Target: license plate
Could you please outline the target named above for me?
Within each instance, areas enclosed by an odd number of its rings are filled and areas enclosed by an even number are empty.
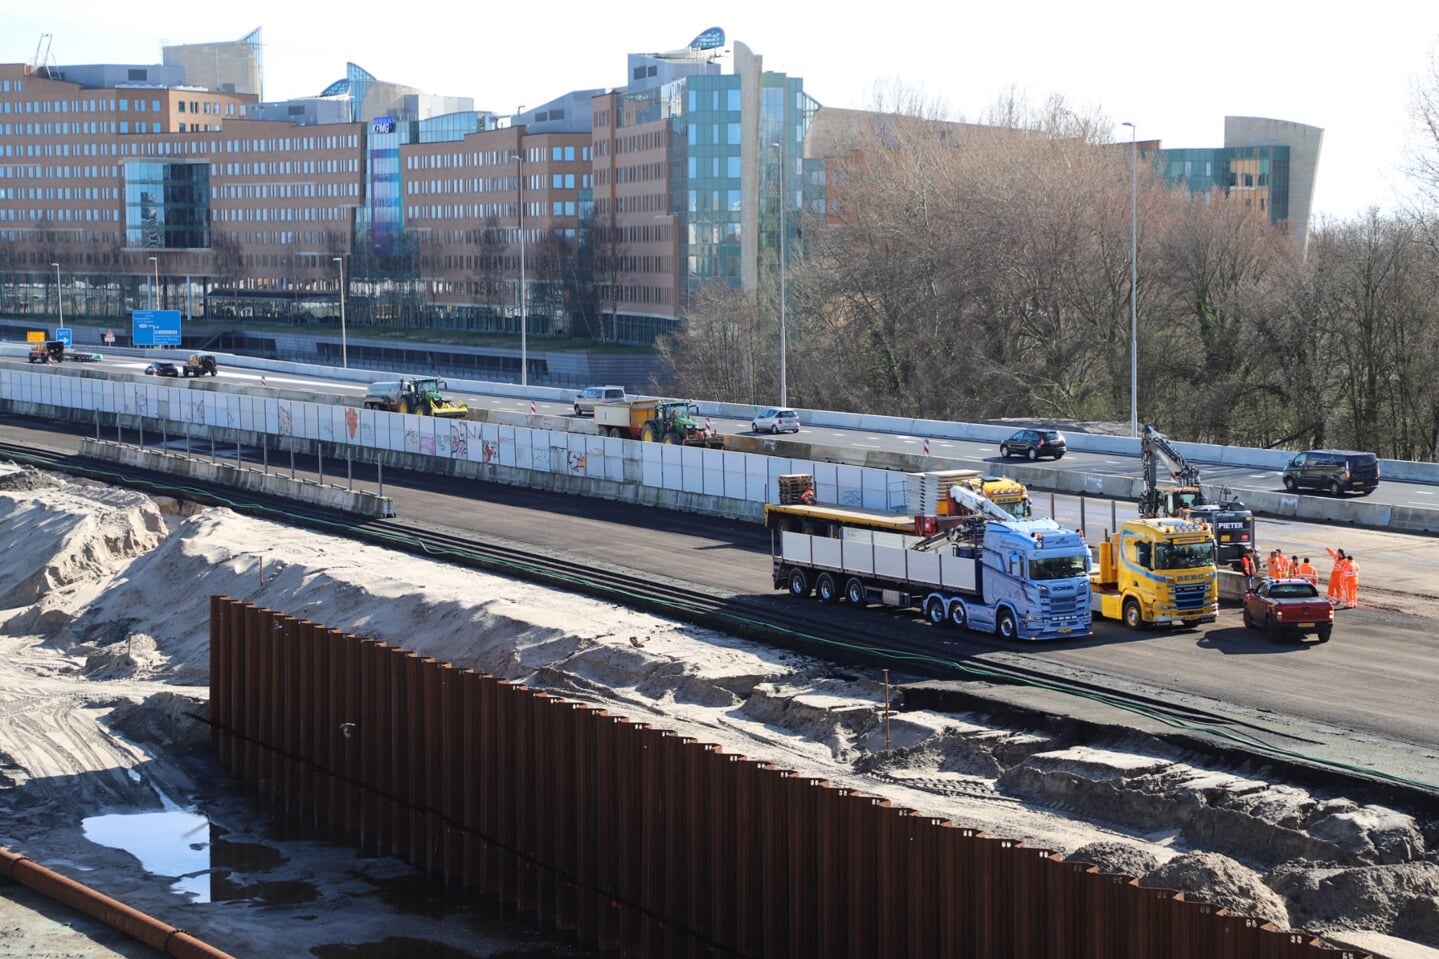
[[[1302,622],[1297,625],[1301,628],[1314,628],[1316,623],[1312,622]]]
[[[1057,629],[1058,633],[1062,634],[1066,634],[1072,631],[1072,628],[1068,627],[1061,627]]]

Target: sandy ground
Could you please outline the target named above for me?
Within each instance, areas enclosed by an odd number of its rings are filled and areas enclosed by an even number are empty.
[[[884,751],[881,689],[873,683],[838,680],[818,662],[601,603],[214,510],[191,511],[129,491],[16,470],[0,479],[0,844],[240,956],[336,955],[339,944],[427,942],[454,955],[567,954],[522,923],[410,902],[399,891],[415,885],[407,866],[316,841],[287,838],[218,775],[197,715],[208,693],[208,596],[222,594],[403,646],[425,636],[425,655],[539,686],[924,812],[1080,858],[1288,927],[1304,928],[1393,959],[1438,955],[1439,914],[1439,865],[1425,843],[1434,826],[1405,813],[1250,778],[1124,743],[1076,746],[1044,733],[994,727],[975,717],[905,711],[890,722],[893,750]],[[83,919],[0,882],[0,957],[144,955]],[[179,816],[196,825],[178,844],[196,857],[168,860],[142,838],[145,825]]]

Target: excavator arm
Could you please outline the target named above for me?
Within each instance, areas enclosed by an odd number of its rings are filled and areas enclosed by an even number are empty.
[[[1165,511],[1160,506],[1161,493],[1158,487],[1158,466],[1163,461],[1175,485],[1186,487],[1199,487],[1200,474],[1197,468],[1191,465],[1166,437],[1146,423],[1141,434],[1141,451],[1144,486],[1139,505],[1140,517],[1149,518],[1164,515]]]

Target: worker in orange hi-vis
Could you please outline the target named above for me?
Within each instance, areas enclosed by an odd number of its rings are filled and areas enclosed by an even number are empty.
[[[1281,551],[1277,551],[1275,558],[1275,578],[1283,579],[1289,577],[1291,574],[1289,561]]]
[[[1295,574],[1317,587],[1318,579],[1318,574],[1317,570],[1310,561],[1309,557],[1305,557],[1299,564]]]
[[[1332,548],[1326,547],[1326,551],[1330,554],[1335,562],[1328,581],[1327,598],[1336,605],[1340,605],[1343,600],[1343,591],[1342,587],[1345,565],[1345,554],[1342,549],[1336,550]]]
[[[1346,554],[1345,561],[1345,571],[1342,583],[1344,598],[1344,603],[1347,608],[1357,608],[1358,604],[1357,599],[1358,587],[1359,565],[1352,554]]]
[[[1266,558],[1266,574],[1269,579],[1275,579],[1280,578],[1278,565],[1281,555],[1277,549],[1272,549]]]
[[[1244,547],[1241,557],[1242,570],[1245,580],[1246,589],[1254,589],[1257,585],[1257,561],[1252,547]]]

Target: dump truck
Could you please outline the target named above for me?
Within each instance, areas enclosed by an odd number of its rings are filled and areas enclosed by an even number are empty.
[[[827,604],[842,601],[857,608],[870,604],[919,609],[930,623],[994,633],[1006,639],[1036,640],[1080,638],[1092,634],[1088,550],[1079,534],[1048,520],[979,519],[924,538],[874,530],[846,528],[838,538],[786,531],[779,532],[772,557],[773,588],[787,590],[794,598],[815,595]]]
[[[1216,621],[1219,606],[1218,579],[1213,533],[1206,524],[1176,517],[1136,519],[1124,522],[1116,532],[1097,545],[1097,562],[1091,572],[1091,599],[1094,613],[1106,618],[1122,620],[1131,629],[1168,624],[1189,626]]]
[[[30,347],[28,357],[29,363],[59,363],[63,361],[66,347],[64,341],[56,340],[51,340],[40,342],[33,342]]]
[[[697,405],[687,400],[648,398],[600,404],[594,407],[594,421],[604,434],[611,436],[680,445],[720,448],[724,447],[724,438],[700,418]]]
[[[396,381],[383,381],[372,384],[367,388],[362,405],[367,409],[450,418],[466,418],[469,410],[465,404],[451,400],[445,396],[446,382],[438,377],[423,378],[407,378]]]

